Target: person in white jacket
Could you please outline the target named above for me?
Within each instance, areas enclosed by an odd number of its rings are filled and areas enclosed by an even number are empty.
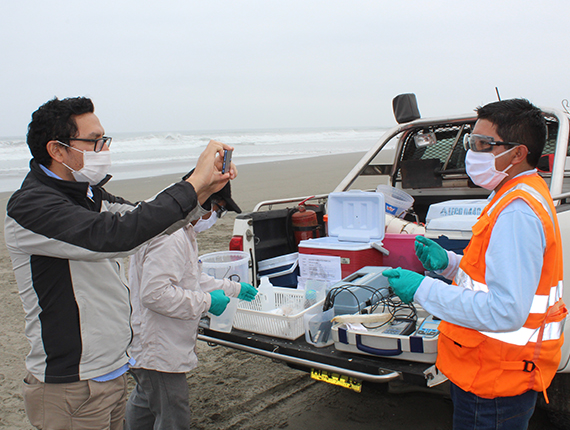
[[[130,260],[129,277],[131,293],[133,338],[130,351],[131,355],[136,361],[130,371],[136,382],[127,404],[125,429],[189,429],[192,421],[189,403],[189,389],[185,374],[197,366],[197,357],[195,351],[199,321],[207,311],[219,316],[226,308],[230,296],[250,301],[254,299],[257,291],[253,286],[226,279],[216,279],[201,272],[196,237],[197,232],[207,229],[227,210],[242,212],[231,197],[231,190],[229,182],[224,188],[211,196],[211,212],[171,235],[157,238],[144,245]]]

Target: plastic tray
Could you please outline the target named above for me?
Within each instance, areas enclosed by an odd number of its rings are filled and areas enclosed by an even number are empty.
[[[285,316],[261,311],[261,301],[259,295],[251,302],[240,301],[233,323],[233,327],[240,330],[245,331],[292,340],[296,339],[305,334],[303,319],[304,314],[313,309],[324,304],[322,300],[303,310],[305,300],[305,290],[293,290],[289,288],[273,287],[275,295],[275,303],[277,307],[284,305],[289,305],[302,309],[296,313]]]

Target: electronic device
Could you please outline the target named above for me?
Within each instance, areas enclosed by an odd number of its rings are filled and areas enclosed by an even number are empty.
[[[438,335],[439,333],[438,327],[441,320],[431,315],[424,319],[420,326],[416,332],[415,335],[419,336],[428,337],[432,338]]]
[[[395,335],[405,336],[410,335],[416,331],[416,324],[414,320],[409,318],[395,318],[389,323],[374,331],[375,334],[382,333],[382,334]]]
[[[232,158],[233,150],[224,150],[223,163],[222,168],[222,172],[220,173],[224,174],[228,171],[230,170],[231,162]]]
[[[342,280],[332,285],[329,294],[336,315],[360,313],[366,307],[375,304],[383,298],[389,295],[389,286],[388,279],[382,275],[382,272],[391,268],[382,266],[366,266],[349,275]]]

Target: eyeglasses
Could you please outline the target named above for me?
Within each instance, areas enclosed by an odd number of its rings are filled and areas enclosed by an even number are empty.
[[[96,139],[70,138],[66,140],[71,141],[76,141],[89,142],[94,144],[94,148],[93,150],[97,153],[101,151],[105,145],[105,143],[109,149],[110,145],[111,147],[112,137],[103,136],[103,137]]]
[[[213,212],[216,212],[218,219],[220,219],[225,216],[226,212],[227,214],[227,209],[223,206],[217,201],[212,201],[212,207],[215,205],[219,208]]]
[[[515,146],[522,145],[519,143],[509,142],[495,141],[493,137],[489,136],[482,135],[476,134],[465,134],[464,137],[463,142],[465,150],[471,150],[475,152],[491,152],[494,146],[499,145],[510,145]]]

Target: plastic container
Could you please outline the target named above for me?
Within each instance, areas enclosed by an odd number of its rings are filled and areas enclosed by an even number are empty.
[[[302,241],[299,245],[299,250],[300,254],[313,255],[336,256],[340,257],[341,269],[341,277],[346,277],[365,266],[385,266],[384,261],[385,255],[373,248],[369,242],[342,242],[333,237],[327,237]]]
[[[383,243],[384,248],[391,252],[389,255],[384,255],[383,260],[383,265],[395,268],[399,267],[419,273],[424,274],[425,270],[422,264],[416,255],[415,250],[415,239],[418,234],[395,234],[387,233],[384,238]]]
[[[313,312],[320,307],[322,310],[323,300],[320,300],[308,309],[303,309],[305,298],[305,291],[288,288],[273,287],[275,299],[275,307],[280,308],[286,305],[290,306],[297,311],[288,315],[281,315],[271,312],[263,312],[260,294],[251,302],[239,301],[238,308],[234,320],[233,327],[240,330],[292,340],[296,339],[304,334],[304,329],[303,318],[306,313]]]
[[[268,277],[274,286],[285,287],[297,287],[297,278],[299,275],[298,256],[298,252],[263,260],[258,262],[258,275],[260,279],[264,276]]]
[[[230,297],[230,301],[224,311],[220,316],[216,316],[210,313],[207,314],[210,316],[210,329],[217,331],[229,333],[232,329],[233,323],[237,309],[239,300],[236,298]]]
[[[268,277],[261,277],[261,282],[258,288],[258,294],[260,298],[261,306],[261,310],[264,312],[268,312],[276,309],[275,298],[275,294],[273,290],[273,286]]]
[[[304,316],[305,339],[307,343],[317,347],[324,347],[332,345],[334,342],[332,335],[332,319],[335,315],[334,308],[323,312],[322,307],[314,309],[314,312],[307,312]]]
[[[383,193],[385,201],[386,213],[399,217],[407,210],[411,207],[414,201],[413,197],[404,191],[396,188],[389,185],[384,185],[382,184],[377,186],[376,192]]]
[[[477,221],[484,208],[489,202],[485,199],[467,199],[463,200],[451,200],[430,205],[426,218],[427,223],[426,226],[425,236],[436,241],[443,247],[448,250],[461,254],[469,242],[472,236],[472,227]]]
[[[234,281],[251,283],[249,275],[249,263],[250,257],[247,252],[239,251],[221,251],[202,255],[199,259],[202,265],[202,272],[207,274],[217,279],[228,278]]]
[[[238,251],[223,251],[202,255],[199,259],[201,262],[202,272],[212,276],[217,279],[228,278],[237,282],[249,282],[249,253]],[[232,328],[238,305],[239,299],[230,297],[230,301],[222,314],[218,316],[208,313],[210,320],[210,328],[215,331],[230,332]]]

